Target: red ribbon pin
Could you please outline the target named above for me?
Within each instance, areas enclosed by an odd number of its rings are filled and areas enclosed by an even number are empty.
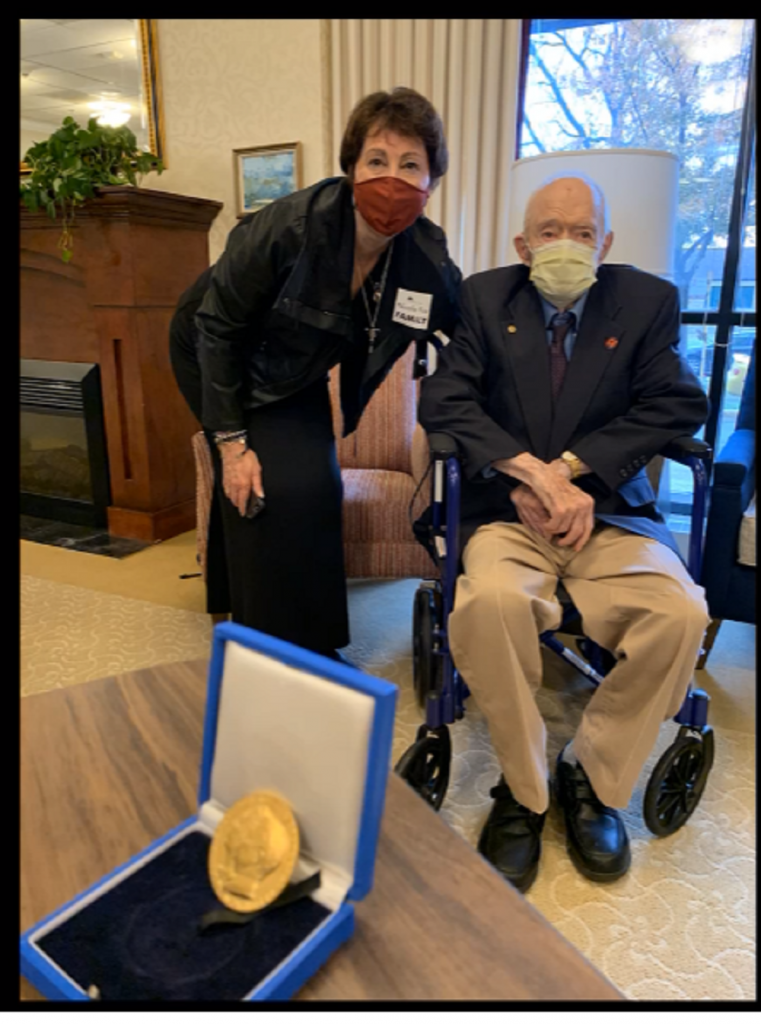
[[[618,344],[618,339],[614,337],[609,337],[604,343],[606,348],[613,350]]]

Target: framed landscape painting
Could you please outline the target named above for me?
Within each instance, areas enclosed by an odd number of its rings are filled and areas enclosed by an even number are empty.
[[[301,188],[301,143],[286,144],[234,150],[236,186],[237,217],[240,218],[259,209],[277,199]]]

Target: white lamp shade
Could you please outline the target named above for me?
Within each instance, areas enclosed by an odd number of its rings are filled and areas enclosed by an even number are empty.
[[[511,263],[520,262],[511,240],[523,230],[524,211],[528,197],[550,177],[563,173],[584,174],[593,179],[605,194],[614,241],[605,262],[628,264],[673,281],[673,271],[678,201],[679,158],[670,152],[645,149],[599,149],[543,154],[518,160],[512,165],[510,182],[509,231]]]

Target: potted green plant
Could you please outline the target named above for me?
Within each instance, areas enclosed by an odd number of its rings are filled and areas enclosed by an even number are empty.
[[[25,153],[24,161],[32,170],[20,184],[21,199],[32,213],[44,209],[53,220],[60,214],[62,221],[62,232],[58,244],[64,263],[72,258],[73,244],[72,227],[76,208],[95,196],[98,186],[111,185],[139,186],[145,174],[154,170],[160,174],[163,170],[162,162],[155,156],[139,149],[134,133],[126,126],[117,128],[100,125],[95,117],[90,119],[84,130],[71,116],[64,118],[62,126],[45,141],[35,144]]]

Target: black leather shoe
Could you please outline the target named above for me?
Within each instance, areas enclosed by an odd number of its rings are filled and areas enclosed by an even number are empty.
[[[562,761],[562,751],[557,760],[556,795],[564,814],[566,828],[567,848],[573,864],[588,879],[600,882],[613,881],[623,876],[630,867],[631,855],[628,837],[622,820],[618,811],[603,804],[597,797],[581,764],[573,765]]]
[[[490,795],[495,801],[479,838],[478,851],[519,891],[525,893],[533,883],[537,874],[541,849],[541,834],[547,813],[534,813],[516,801],[503,777],[499,784],[490,790]]]

